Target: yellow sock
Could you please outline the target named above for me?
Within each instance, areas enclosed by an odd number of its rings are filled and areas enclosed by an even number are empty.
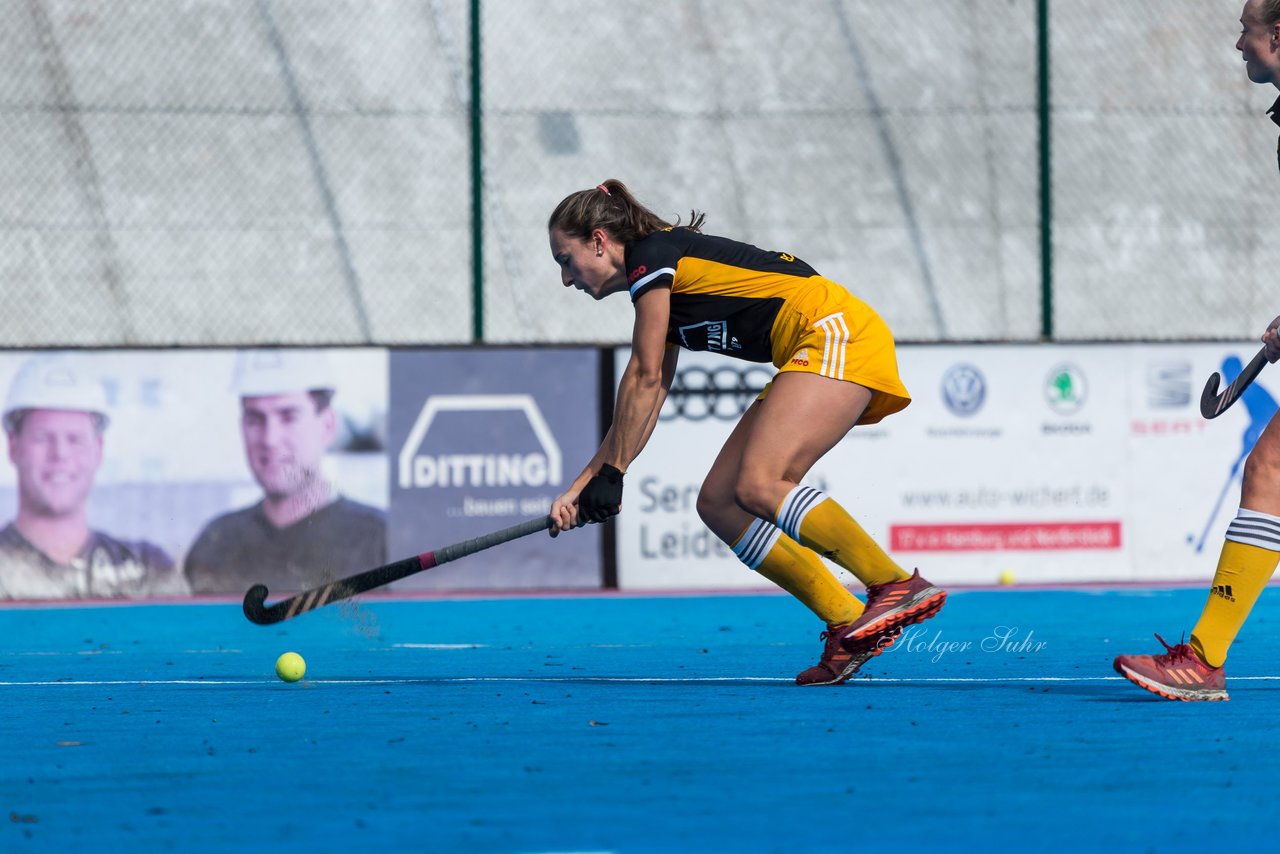
[[[904,580],[911,575],[897,565],[851,516],[835,501],[819,490],[799,484],[790,492],[779,507],[776,515],[778,527],[801,544],[832,560],[852,573],[864,584],[869,585]]]
[[[1280,517],[1270,516],[1241,508],[1240,513],[1229,527],[1205,607],[1192,633],[1191,646],[1210,667],[1221,667],[1225,662],[1228,650],[1280,560]]]
[[[733,546],[733,550],[744,563],[792,595],[829,625],[842,625],[853,622],[864,611],[864,605],[846,588],[835,577],[814,553],[784,534],[775,526],[763,520],[755,520]]]

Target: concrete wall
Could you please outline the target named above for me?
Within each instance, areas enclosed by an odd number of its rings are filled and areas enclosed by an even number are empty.
[[[7,0],[0,8],[0,330],[5,345],[463,342],[472,338],[467,0]],[[563,194],[617,176],[664,216],[707,210],[709,231],[793,252],[878,307],[900,337],[917,340],[1035,339],[1041,330],[1034,3],[1030,0],[733,0],[489,0],[484,5],[485,336],[490,342],[625,341],[631,310],[622,296],[598,305],[561,289],[546,245],[545,218]],[[1065,338],[1221,337],[1256,334],[1274,313],[1263,289],[1276,260],[1267,246],[1275,129],[1262,114],[1274,93],[1249,86],[1233,47],[1238,3],[1175,4],[1155,15],[1142,5],[1065,0],[1053,4],[1055,332]]]

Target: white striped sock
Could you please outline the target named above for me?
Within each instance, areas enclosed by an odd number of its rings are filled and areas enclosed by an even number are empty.
[[[1229,524],[1225,539],[1231,541],[1254,546],[1272,551],[1280,551],[1280,517],[1240,508],[1237,517]]]
[[[790,491],[779,508],[776,521],[777,525],[792,538],[799,541],[799,530],[805,517],[810,510],[828,498],[824,492],[804,485],[798,485]]]
[[[749,569],[756,570],[770,551],[782,533],[776,526],[764,520],[758,519],[751,524],[743,535],[733,547],[733,551]]]

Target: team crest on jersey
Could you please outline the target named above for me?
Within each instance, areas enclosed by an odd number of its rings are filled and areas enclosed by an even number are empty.
[[[803,367],[809,367],[809,352],[806,348],[794,354],[790,361],[791,364]]]

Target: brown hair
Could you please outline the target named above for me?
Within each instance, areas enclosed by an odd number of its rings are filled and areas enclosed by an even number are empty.
[[[608,179],[595,188],[573,192],[564,198],[556,207],[548,220],[548,230],[557,229],[574,238],[587,241],[595,229],[602,229],[627,247],[654,232],[679,226],[680,222],[669,223],[638,202],[625,185],[617,179]],[[685,227],[699,232],[706,214],[691,211],[691,222]]]
[[[1272,26],[1280,21],[1280,0],[1263,0],[1260,11],[1262,23],[1268,26]]]

